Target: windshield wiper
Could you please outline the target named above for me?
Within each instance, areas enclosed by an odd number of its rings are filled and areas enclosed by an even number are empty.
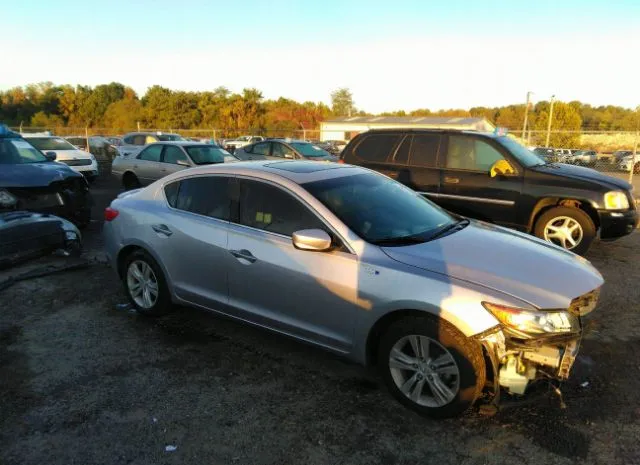
[[[445,226],[435,233],[430,236],[428,240],[433,240],[435,239],[464,228],[470,223],[470,220],[466,218],[463,218],[457,222],[449,224],[450,225]]]
[[[413,236],[395,237],[384,238],[372,241],[371,242],[372,244],[380,246],[388,245],[409,245],[423,243],[427,240],[417,235],[411,235]]]

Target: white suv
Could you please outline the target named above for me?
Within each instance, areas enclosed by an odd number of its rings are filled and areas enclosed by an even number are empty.
[[[84,175],[88,182],[93,182],[98,175],[98,165],[94,155],[88,152],[81,150],[64,139],[60,137],[48,135],[23,133],[21,135],[40,151],[46,154],[51,152],[55,154],[55,160],[65,164],[74,170]]]

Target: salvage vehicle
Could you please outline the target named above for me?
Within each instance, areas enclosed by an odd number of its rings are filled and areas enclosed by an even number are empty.
[[[266,140],[261,136],[244,135],[231,140],[224,140],[224,148],[232,153],[236,150],[247,145]]]
[[[277,140],[273,139],[245,146],[234,151],[234,156],[241,160],[263,160],[267,159],[278,160],[289,159],[336,162],[339,158],[316,145],[306,141],[287,139]]]
[[[55,162],[56,153],[48,151],[44,154],[19,135],[11,131],[5,125],[0,125],[0,210],[25,210],[56,215],[68,219],[81,228],[89,224],[91,217],[91,206],[92,202],[87,181],[83,176],[65,164]]]
[[[195,166],[237,161],[237,158],[218,146],[205,143],[186,141],[171,141],[151,144],[138,153],[126,156],[117,157],[112,164],[112,174],[120,178],[125,189],[132,189],[147,185],[169,174]]]
[[[172,141],[184,141],[185,139],[178,134],[158,132],[134,132],[124,135],[122,139],[122,144],[116,147],[119,155],[124,156],[139,152],[146,145],[157,142]]]
[[[342,162],[374,169],[403,183],[452,212],[526,232],[578,254],[585,254],[597,236],[604,240],[617,239],[633,232],[639,220],[631,185],[624,180],[584,167],[545,161],[506,135],[460,130],[435,130],[389,129],[364,132],[355,137],[344,150],[341,157]]]
[[[365,365],[376,366],[393,396],[412,410],[435,417],[453,416],[468,410],[484,391],[497,397],[501,389],[521,395],[535,379],[566,379],[576,356],[582,332],[582,317],[595,308],[603,278],[587,260],[529,235],[451,214],[398,182],[367,169],[333,163],[312,163],[300,161],[255,161],[200,167],[170,175],[144,189],[122,193],[105,211],[104,235],[106,252],[134,307],[143,315],[161,315],[171,310],[174,303],[196,306],[311,343]]]
[[[56,154],[56,161],[67,165],[84,176],[91,183],[98,177],[98,164],[94,155],[75,146],[63,138],[52,136],[33,134],[21,134],[29,143],[42,152],[52,152]]]
[[[75,225],[69,221],[53,215],[22,211],[0,212],[0,270],[12,266],[20,262],[60,250],[65,255],[79,255],[81,251],[81,234]]]

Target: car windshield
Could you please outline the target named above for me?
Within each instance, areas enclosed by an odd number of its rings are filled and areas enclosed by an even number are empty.
[[[306,157],[319,157],[330,156],[330,154],[326,151],[321,148],[314,145],[310,143],[291,143],[290,145],[296,149],[299,153]]]
[[[330,210],[354,232],[363,239],[373,244],[389,246],[414,244],[428,241],[444,230],[457,223],[457,219],[441,208],[399,183],[376,173],[365,173],[307,183],[301,185]]]
[[[18,139],[0,139],[0,164],[22,164],[48,162],[47,158],[39,151],[26,141]]]
[[[523,146],[516,141],[506,136],[502,136],[495,139],[512,154],[523,166],[528,167],[545,164],[547,163],[536,154]]]
[[[225,157],[230,155],[228,152],[218,147],[212,146],[193,146],[185,148],[187,152],[195,164],[198,165],[220,163],[224,162]]]
[[[185,139],[179,135],[175,134],[158,134],[156,137],[161,141],[184,141]]]
[[[56,151],[73,150],[77,150],[77,148],[66,140],[62,138],[54,137],[30,137],[28,140],[33,146],[42,151]]]

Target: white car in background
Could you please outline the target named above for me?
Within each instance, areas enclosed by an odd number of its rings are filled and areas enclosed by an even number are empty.
[[[635,155],[627,155],[621,158],[621,159],[618,163],[618,169],[624,171],[629,172],[633,169],[634,173],[640,173],[640,152]]]
[[[232,140],[226,140],[223,147],[232,153],[237,149],[245,146],[251,144],[265,140],[265,138],[261,136],[257,136],[245,135]]]
[[[91,183],[96,179],[99,173],[97,160],[94,155],[78,148],[63,138],[57,136],[29,133],[23,133],[21,137],[28,139],[29,143],[39,150],[44,153],[53,152],[56,156],[55,160],[67,165],[75,171],[83,175]]]

